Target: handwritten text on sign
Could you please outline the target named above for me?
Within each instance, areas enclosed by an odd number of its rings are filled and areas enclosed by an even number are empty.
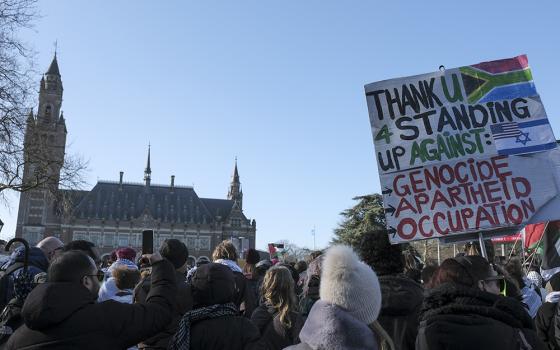
[[[437,237],[455,233],[461,233],[503,227],[520,225],[533,215],[541,206],[553,197],[554,193],[543,191],[543,187],[536,183],[553,183],[552,175],[547,172],[534,173],[530,166],[539,167],[539,161],[535,160],[523,161],[505,156],[496,156],[486,159],[470,159],[447,164],[441,164],[383,176],[384,183],[389,183],[391,187],[385,187],[386,194],[384,198],[390,223],[396,225],[389,228],[396,236],[396,240],[406,240]]]
[[[417,76],[388,80],[366,85],[365,89],[383,192],[388,228],[393,233],[392,242],[398,242],[519,225],[527,222],[539,208],[556,195],[555,178],[551,172],[550,165],[531,158],[530,154],[549,151],[556,148],[556,142],[543,106],[534,86],[526,55],[513,58],[489,62]]]

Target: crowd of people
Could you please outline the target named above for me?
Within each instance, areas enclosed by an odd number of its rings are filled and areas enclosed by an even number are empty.
[[[121,247],[102,260],[94,244],[86,241],[73,241],[66,244],[54,237],[45,238],[34,247],[17,246],[0,271],[0,348],[11,349],[233,349],[277,349],[308,350],[347,349],[422,350],[435,349],[560,349],[560,273],[544,282],[535,266],[524,266],[518,258],[495,257],[490,243],[486,248],[488,258],[482,257],[478,244],[469,244],[463,253],[444,261],[438,266],[422,263],[410,248],[390,244],[385,230],[367,232],[357,250],[337,244],[321,252],[313,252],[306,260],[291,264],[261,258],[256,250],[248,249],[241,260],[232,241],[223,241],[215,248],[211,259],[200,258],[190,267],[188,246],[176,239],[166,239],[156,253],[143,255],[129,247]]]

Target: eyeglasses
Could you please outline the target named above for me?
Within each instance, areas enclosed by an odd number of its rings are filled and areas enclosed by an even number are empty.
[[[496,275],[498,276],[492,276],[481,280],[479,281],[486,282],[490,282],[495,281],[498,283],[500,291],[500,295],[501,294],[505,296],[507,291],[506,289],[507,287],[505,279],[505,276],[501,275]]]
[[[84,277],[86,276],[93,277],[97,277],[97,278],[99,282],[103,282],[103,281],[105,277],[105,273],[103,271],[99,270],[98,270],[96,274],[92,275],[84,275]]]

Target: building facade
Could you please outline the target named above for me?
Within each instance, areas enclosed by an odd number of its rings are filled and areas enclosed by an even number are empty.
[[[255,247],[256,221],[248,219],[243,212],[243,195],[236,160],[229,190],[226,199],[200,198],[192,186],[175,186],[175,177],[171,176],[169,184],[151,184],[150,148],[148,150],[147,163],[144,174],[144,183],[123,182],[123,171],[117,181],[100,181],[89,191],[68,190],[59,188],[58,182],[64,158],[67,131],[64,117],[61,111],[63,90],[56,54],[51,64],[40,83],[38,113],[31,112],[28,118],[24,147],[30,147],[40,139],[50,162],[48,168],[53,174],[54,183],[45,185],[21,194],[17,218],[16,237],[22,237],[32,245],[47,236],[57,236],[65,242],[80,239],[89,240],[106,253],[118,247],[129,246],[140,250],[142,238],[141,232],[146,229],[154,229],[154,245],[156,249],[166,238],[177,238],[185,243],[193,257],[210,256],[215,246],[224,239],[231,239],[241,254],[247,249]],[[33,161],[26,161],[24,167],[23,181],[32,181],[36,170]],[[54,191],[49,186],[56,186]]]

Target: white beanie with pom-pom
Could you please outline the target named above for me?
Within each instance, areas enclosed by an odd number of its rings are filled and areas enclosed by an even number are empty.
[[[323,263],[320,285],[320,299],[338,306],[344,309],[356,318],[369,325],[378,318],[381,307],[381,294],[379,282],[377,276],[371,267],[361,261],[353,250],[347,246],[340,245],[331,247],[327,251]]]

